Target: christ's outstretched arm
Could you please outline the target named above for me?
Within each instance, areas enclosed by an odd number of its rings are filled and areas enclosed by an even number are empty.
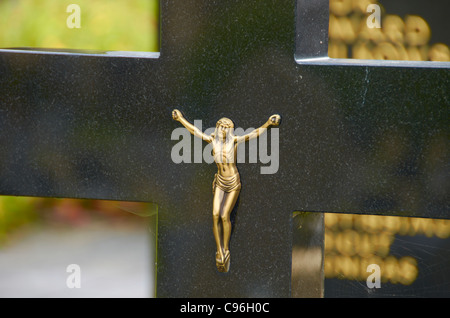
[[[175,109],[174,111],[173,109],[172,115],[173,119],[180,122],[190,133],[197,137],[201,138],[209,143],[212,141],[212,137],[210,135],[204,134],[201,130],[196,127],[185,118],[184,117],[180,110]]]
[[[266,123],[265,123],[260,127],[255,129],[251,132],[250,133],[243,136],[238,136],[236,137],[236,141],[238,144],[252,139],[256,138],[266,131],[268,127],[273,126],[277,126],[280,124],[281,118],[279,115],[275,114],[270,117]]]

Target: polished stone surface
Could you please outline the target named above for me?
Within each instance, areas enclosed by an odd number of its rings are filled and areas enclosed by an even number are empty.
[[[296,211],[365,213],[449,218],[448,183],[448,118],[450,71],[446,69],[298,65],[294,60],[295,28],[295,1],[265,1],[234,0],[221,4],[211,1],[190,0],[186,1],[162,1],[161,56],[157,59],[134,59],[99,56],[4,53],[0,55],[0,194],[89,198],[157,202],[159,210],[158,296],[262,296],[285,297],[290,295],[291,273],[291,212]],[[225,116],[233,119],[237,127],[248,128],[263,124],[272,113],[281,114],[279,168],[276,174],[260,175],[261,163],[239,164],[243,187],[240,195],[231,242],[231,270],[225,275],[217,273],[214,262],[215,243],[212,234],[212,202],[211,183],[216,169],[214,164],[174,164],[171,159],[171,149],[177,142],[170,139],[172,131],[179,126],[170,116],[174,107],[181,109],[190,120],[203,119],[203,127],[214,127],[217,120]]]

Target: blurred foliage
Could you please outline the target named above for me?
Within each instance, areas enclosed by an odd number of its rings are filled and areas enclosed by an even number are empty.
[[[99,0],[95,1],[85,0],[68,1],[58,0],[0,0],[0,48],[22,47],[111,51],[140,51],[157,52],[159,48],[159,0]],[[81,28],[69,28],[66,23],[72,13],[67,11],[68,5],[73,3],[79,5],[81,12]]]
[[[155,204],[139,202],[129,202],[102,200],[74,199],[66,199],[35,197],[26,197],[0,196],[0,247],[8,242],[12,234],[18,229],[27,225],[34,225],[47,224],[67,226],[82,226],[91,222],[99,221],[122,224],[125,222],[131,223],[135,222],[142,223],[142,219],[135,216],[150,217],[157,215],[157,207]]]
[[[379,59],[384,60],[438,61],[450,61],[450,51],[446,43],[430,43],[431,31],[429,24],[424,18],[418,15],[407,15],[403,17],[386,12],[381,3],[375,0],[330,0],[329,48],[328,53],[331,58]],[[371,3],[379,6],[381,10],[381,28],[369,28],[366,24],[372,13],[366,10]]]
[[[8,196],[4,197],[0,197],[0,247],[7,239],[7,235],[16,229],[24,225],[36,220],[37,216],[36,214],[35,203],[33,198],[29,198],[11,197]]]

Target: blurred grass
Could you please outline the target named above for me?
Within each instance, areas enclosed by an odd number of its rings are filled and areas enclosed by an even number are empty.
[[[36,220],[37,218],[34,199],[32,198],[23,198],[15,197],[5,196],[0,198],[0,246],[6,242],[9,234],[18,228],[24,225],[32,222]]]
[[[0,48],[27,47],[40,48],[112,51],[138,51],[157,52],[159,48],[159,0],[78,0],[74,1],[60,0],[0,0]],[[77,4],[81,7],[81,28],[68,28],[67,19],[72,14],[66,12],[67,6],[72,3]]]

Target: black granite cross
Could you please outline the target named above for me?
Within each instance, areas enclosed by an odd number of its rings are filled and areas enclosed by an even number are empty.
[[[291,289],[291,223],[293,211],[353,213],[449,218],[448,183],[448,122],[450,75],[447,64],[414,64],[338,61],[327,59],[328,0],[235,0],[221,1],[195,0],[177,1],[161,1],[161,54],[157,59],[121,58],[78,54],[0,53],[0,193],[6,195],[61,197],[156,202],[159,207],[157,295],[163,297],[221,297],[256,296],[289,297]],[[256,127],[276,112],[283,117],[279,131],[279,170],[273,174],[260,174],[261,163],[239,163],[242,187],[234,218],[234,228],[231,241],[232,259],[229,273],[219,273],[215,266],[215,245],[212,233],[212,201],[211,184],[216,168],[212,163],[174,163],[170,154],[176,141],[171,140],[172,131],[180,126],[170,116],[174,108],[180,108],[190,120],[201,119],[204,128],[213,127],[220,117],[230,117],[239,128]]]

